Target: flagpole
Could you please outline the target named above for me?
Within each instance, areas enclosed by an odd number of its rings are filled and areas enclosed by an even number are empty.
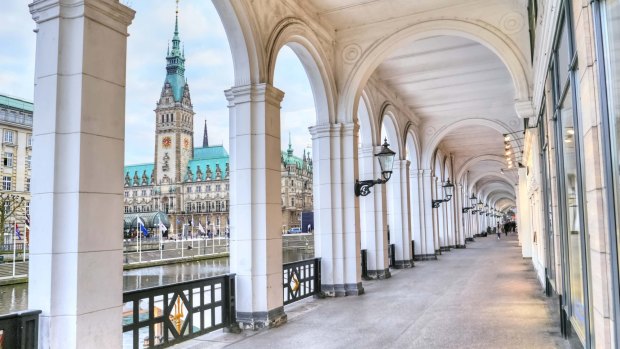
[[[25,264],[26,260],[26,246],[27,238],[26,240],[27,234],[27,229],[25,224],[24,234],[25,234],[24,238],[22,238],[23,248],[23,261]]]
[[[15,226],[16,228],[16,223],[14,220],[13,227],[13,260],[12,273],[13,277],[15,277],[16,269],[16,233]]]
[[[160,239],[160,260],[163,260],[163,238],[161,228],[161,220],[159,216],[158,217],[159,222],[158,226]]]

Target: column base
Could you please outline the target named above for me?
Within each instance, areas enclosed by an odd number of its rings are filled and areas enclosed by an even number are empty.
[[[360,295],[364,294],[364,290],[361,282],[356,284],[344,284],[330,285],[322,284],[321,287],[322,296],[327,297],[340,297],[356,295]]]
[[[458,249],[465,249],[466,247],[466,245],[464,244],[462,245],[456,245],[455,248]]]
[[[386,279],[391,277],[391,274],[388,267],[387,269],[379,270],[369,270],[368,269],[367,274],[370,279]]]
[[[438,259],[436,254],[421,254],[419,255],[415,255],[414,257],[414,261],[421,261],[432,260],[436,260]]]
[[[409,260],[397,260],[396,259],[394,268],[397,269],[403,269],[410,268],[414,267],[413,259]]]
[[[475,242],[474,238],[472,237],[468,237],[464,240],[467,242]]]
[[[240,330],[251,330],[255,331],[264,328],[272,328],[280,326],[287,322],[287,316],[284,312],[284,307],[279,307],[266,312],[237,312],[236,315]]]
[[[440,251],[445,252],[449,252],[451,250],[450,246],[442,246],[441,248],[440,246]]]

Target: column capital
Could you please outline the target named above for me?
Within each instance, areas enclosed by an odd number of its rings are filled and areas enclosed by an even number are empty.
[[[331,124],[327,123],[325,124],[321,124],[309,127],[309,131],[313,139],[321,138],[326,137],[339,136],[341,129],[341,124]]]
[[[132,22],[135,15],[135,11],[117,1],[111,0],[84,0],[74,3],[69,3],[58,0],[34,0],[29,6],[33,20],[38,24],[51,20],[59,18],[66,19],[73,19],[82,17],[86,17],[99,23],[123,35],[128,36],[127,28]]]
[[[425,177],[432,177],[432,171],[429,169],[423,169],[419,170],[420,175],[424,176]]]
[[[394,168],[400,169],[401,168],[406,168],[410,166],[410,161],[405,159],[406,160],[401,160],[397,159],[393,161],[394,165]]]
[[[233,107],[239,104],[251,102],[264,102],[279,107],[284,97],[284,92],[267,83],[260,84],[253,84],[234,86],[224,92],[229,103],[228,108]]]

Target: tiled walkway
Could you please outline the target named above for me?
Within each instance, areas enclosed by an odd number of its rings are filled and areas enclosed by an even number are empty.
[[[499,240],[494,237],[478,238],[465,249],[453,250],[440,256],[438,261],[417,262],[415,268],[394,271],[391,279],[364,282],[366,294],[362,296],[319,300],[311,299],[285,308],[290,320],[283,327],[255,332],[245,332],[241,335],[217,333],[210,334],[178,346],[179,348],[427,348],[568,348],[567,342],[561,338],[555,314],[551,314],[549,303],[556,300],[545,298],[529,260],[522,259],[515,235]]]

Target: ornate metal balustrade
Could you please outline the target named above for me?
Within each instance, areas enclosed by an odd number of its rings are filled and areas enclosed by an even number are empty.
[[[316,295],[320,295],[321,291],[321,258],[315,258],[291,263],[287,263],[283,265],[283,295],[284,305],[292,303],[301,299]]]
[[[124,348],[167,347],[200,335],[236,324],[235,296],[235,274],[229,274],[220,276],[163,286],[126,292],[123,296],[123,336]]]
[[[29,349],[34,349],[38,347],[38,338],[39,318],[40,310],[34,310],[8,314],[0,316],[0,348]]]

